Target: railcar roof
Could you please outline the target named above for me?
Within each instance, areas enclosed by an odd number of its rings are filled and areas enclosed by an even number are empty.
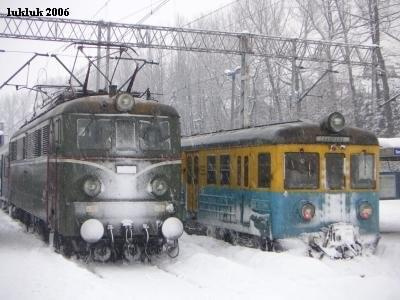
[[[182,148],[185,150],[192,150],[204,148],[214,148],[232,146],[275,144],[316,144],[316,136],[350,137],[350,144],[367,145],[378,145],[378,141],[375,135],[368,131],[356,128],[348,127],[344,128],[340,133],[334,134],[326,130],[321,128],[320,124],[313,123],[306,121],[291,122],[268,125],[260,126],[249,128],[217,132],[186,137],[182,139]]]
[[[135,105],[130,111],[122,113],[116,109],[114,98],[107,95],[95,95],[93,96],[87,96],[67,101],[58,105],[25,125],[14,134],[14,136],[33,127],[51,117],[61,114],[79,113],[86,114],[123,114],[148,115],[155,115],[175,117],[179,117],[178,113],[172,106],[165,105],[153,100],[146,100],[135,98]]]

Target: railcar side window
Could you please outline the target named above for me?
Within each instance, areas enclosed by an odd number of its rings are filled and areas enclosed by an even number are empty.
[[[78,147],[81,149],[111,149],[111,140],[113,128],[111,120],[103,119],[97,119],[99,120],[93,119],[77,119],[77,125]]]
[[[360,153],[362,154],[355,154],[351,155],[351,187],[354,188],[364,189],[371,188],[375,188],[375,178],[374,174],[375,170],[375,166],[374,155],[372,154]]]
[[[244,186],[247,187],[248,187],[249,183],[249,161],[248,156],[245,156],[244,159]]]
[[[237,159],[237,185],[240,186],[241,186],[242,178],[241,179],[242,175],[241,177],[242,171],[242,163],[241,156],[238,156]]]
[[[207,184],[216,184],[216,157],[214,156],[207,156]]]
[[[135,124],[130,120],[117,120],[116,123],[116,148],[120,150],[128,150],[136,148],[135,141]]]
[[[271,175],[271,161],[270,154],[268,153],[259,153],[258,156],[258,187],[270,187],[270,182],[271,178],[270,173]]]
[[[317,189],[319,185],[319,153],[308,153],[300,152],[298,153],[285,153],[285,188],[292,189]]]
[[[195,156],[194,159],[194,167],[193,178],[194,184],[198,184],[199,170],[199,160],[198,156]]]
[[[326,177],[327,189],[334,190],[339,190],[344,188],[345,186],[344,167],[344,154],[336,153],[329,153],[325,155],[326,161]]]
[[[189,184],[193,184],[193,160],[191,156],[190,155],[187,159],[187,183]]]
[[[155,120],[156,121],[139,120],[140,126],[139,132],[140,142],[140,146],[142,150],[170,150],[171,146],[170,137],[170,129],[168,121],[161,121]]]
[[[220,184],[223,185],[229,185],[230,183],[230,156],[228,155],[221,155],[220,158]]]

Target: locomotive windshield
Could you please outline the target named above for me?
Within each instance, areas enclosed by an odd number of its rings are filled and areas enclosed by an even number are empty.
[[[137,119],[130,118],[120,119],[122,118],[115,119],[91,118],[77,118],[77,144],[79,149],[86,150],[94,149],[95,150],[107,150],[114,147],[118,150],[124,151],[135,150],[152,151],[167,150],[171,150],[170,129],[170,125],[168,120],[156,118]],[[115,136],[115,147],[113,142]]]
[[[112,127],[111,120],[107,119],[82,118],[77,120],[77,127],[78,147],[81,149],[111,149],[112,133]]]
[[[319,170],[319,157],[318,153],[307,153],[302,152],[298,153],[285,153],[285,187],[291,189],[308,189],[306,188],[314,189],[318,188]]]

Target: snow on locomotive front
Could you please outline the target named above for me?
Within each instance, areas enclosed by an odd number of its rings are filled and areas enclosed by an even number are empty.
[[[184,230],[180,220],[175,217],[178,207],[180,163],[179,157],[180,139],[179,117],[174,108],[149,100],[139,100],[128,94],[121,94],[113,97],[106,96],[94,96],[76,99],[60,105],[57,109],[59,113],[54,122],[59,124],[59,136],[56,155],[51,161],[56,164],[58,199],[58,232],[62,237],[63,247],[75,252],[86,252],[90,250],[96,260],[103,261],[122,256],[129,260],[139,257],[144,259],[155,253],[160,253],[164,246],[170,256],[177,256],[179,251],[178,240]]]

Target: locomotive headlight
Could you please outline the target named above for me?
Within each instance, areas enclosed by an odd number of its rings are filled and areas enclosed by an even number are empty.
[[[371,205],[369,203],[365,202],[361,204],[359,208],[359,215],[361,219],[366,220],[370,218],[371,217],[373,213],[373,209]]]
[[[132,95],[128,94],[120,94],[116,99],[116,106],[118,111],[122,112],[126,112],[132,109],[134,105],[134,98]]]
[[[161,196],[165,194],[167,192],[168,188],[168,186],[165,180],[160,178],[155,178],[150,184],[150,188],[152,193],[157,196]]]
[[[315,207],[314,205],[310,203],[307,203],[303,205],[301,209],[301,214],[302,218],[306,221],[310,221],[315,215]]]
[[[344,129],[345,125],[345,119],[343,115],[338,112],[335,112],[331,114],[326,118],[322,121],[321,125],[330,131],[337,133]]]
[[[84,182],[83,186],[83,190],[88,196],[93,197],[97,196],[101,191],[101,184],[100,180],[94,177],[88,177]]]

